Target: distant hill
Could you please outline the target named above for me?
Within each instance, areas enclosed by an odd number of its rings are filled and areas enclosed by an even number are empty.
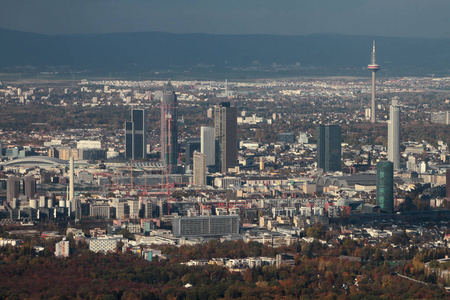
[[[177,34],[156,32],[53,36],[0,29],[0,68],[29,65],[36,66],[52,66],[63,65],[107,71],[123,71],[132,70],[138,72],[161,69],[186,69],[198,66],[212,66],[217,68],[249,66],[253,64],[268,65],[275,64],[294,64],[298,62],[304,67],[312,67],[322,69],[325,74],[331,70],[343,75],[352,75],[355,71],[368,73],[363,69],[369,64],[373,37],[323,34],[298,36],[256,35],[220,35],[198,34]],[[376,37],[377,49],[377,62],[391,75],[403,75],[416,76],[434,73],[443,76],[450,76],[450,39],[399,38],[385,37]]]

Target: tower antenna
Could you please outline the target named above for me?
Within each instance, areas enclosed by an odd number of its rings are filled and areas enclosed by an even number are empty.
[[[380,68],[380,66],[376,64],[375,39],[373,42],[373,48],[371,60],[371,64],[368,65],[368,69],[372,71],[372,92],[371,113],[371,121],[372,123],[376,123],[376,111],[375,94],[376,84],[375,86],[376,77],[376,73]]]

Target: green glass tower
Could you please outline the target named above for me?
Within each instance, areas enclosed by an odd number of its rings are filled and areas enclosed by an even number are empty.
[[[386,161],[382,161],[377,164],[377,204],[380,208],[382,212],[393,213],[394,202],[393,199],[393,183],[394,185],[393,176],[393,168],[394,166],[392,162]]]

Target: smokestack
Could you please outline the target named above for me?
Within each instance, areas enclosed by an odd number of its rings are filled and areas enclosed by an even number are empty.
[[[74,198],[74,158],[72,157],[70,157],[69,166],[70,178],[69,195],[69,199],[70,203],[72,203]]]

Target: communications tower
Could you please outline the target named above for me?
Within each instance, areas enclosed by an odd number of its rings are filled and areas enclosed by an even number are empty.
[[[371,113],[371,121],[372,123],[376,123],[376,116],[375,109],[376,111],[375,94],[375,87],[376,89],[375,83],[376,77],[376,73],[380,68],[380,66],[376,64],[376,62],[375,41],[373,41],[373,50],[371,60],[371,64],[368,65],[368,69],[372,71],[372,94]]]

